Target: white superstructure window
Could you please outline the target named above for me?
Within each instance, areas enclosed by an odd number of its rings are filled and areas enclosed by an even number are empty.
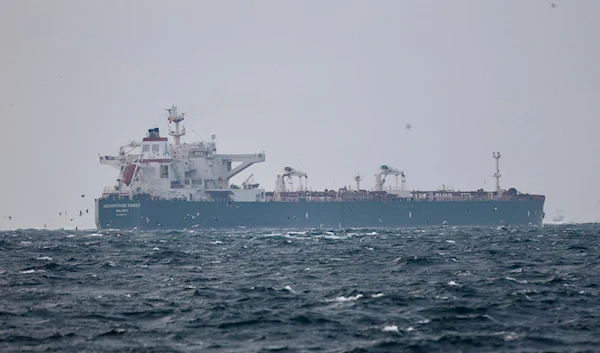
[[[163,178],[169,178],[169,165],[161,165],[160,168],[160,177]]]
[[[148,153],[150,149],[150,145],[146,144],[143,147],[142,152],[144,153]]]
[[[160,153],[159,152],[159,145],[157,144],[153,144],[152,147],[152,152],[156,154]]]

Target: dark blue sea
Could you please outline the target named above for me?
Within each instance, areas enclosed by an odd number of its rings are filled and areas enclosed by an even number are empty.
[[[405,352],[544,352],[600,352],[600,224],[573,224],[526,228],[501,229],[485,227],[317,230],[302,232],[286,230],[236,230],[135,232],[55,230],[20,230],[0,232],[0,352]]]

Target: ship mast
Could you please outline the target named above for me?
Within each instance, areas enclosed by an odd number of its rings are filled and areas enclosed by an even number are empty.
[[[354,178],[356,183],[356,190],[359,191],[360,191],[360,182],[362,181],[362,177],[357,172],[357,176]]]
[[[493,152],[493,158],[497,159],[496,160],[496,171],[494,175],[493,176],[496,180],[496,192],[500,194],[501,190],[500,187],[499,180],[501,176],[499,168],[499,160],[501,157],[500,152]]]
[[[174,137],[175,145],[179,145],[181,136],[185,135],[185,127],[180,128],[179,123],[184,120],[184,113],[178,115],[176,106],[172,105],[171,108],[166,109],[169,113],[169,117],[168,119],[169,123],[174,122],[175,124],[175,130],[170,130],[168,134]]]

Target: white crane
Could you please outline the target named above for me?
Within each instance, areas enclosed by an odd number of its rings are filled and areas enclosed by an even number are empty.
[[[253,179],[253,174],[251,174],[242,184],[242,188],[245,189],[253,189],[258,187],[259,185],[258,183],[254,183],[252,177]],[[249,181],[252,180],[252,182]]]
[[[404,172],[396,169],[392,167],[385,165],[381,165],[375,174],[376,180],[375,191],[384,191],[385,178],[389,175],[394,175],[396,178],[395,191],[406,191],[406,180]],[[402,188],[398,189],[398,179],[399,175],[401,178],[401,187]]]
[[[298,177],[299,181],[298,191],[307,190],[306,181],[307,183],[307,174],[299,170],[295,169],[291,167],[286,167],[277,175],[276,184],[276,192],[285,192],[286,188],[285,184],[288,180],[291,184],[292,177]],[[302,184],[302,177],[305,181],[304,187]],[[289,191],[293,191],[291,187]]]

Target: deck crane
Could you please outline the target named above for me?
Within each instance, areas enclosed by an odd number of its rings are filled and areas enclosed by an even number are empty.
[[[401,187],[399,190],[404,191],[406,190],[406,178],[404,172],[389,166],[385,165],[381,165],[375,174],[376,180],[375,191],[384,191],[385,178],[389,175],[393,175],[396,177],[395,190],[398,190],[398,179],[399,175],[401,178]]]
[[[291,182],[292,177],[298,177],[299,181],[298,191],[302,191],[307,189],[306,184],[307,178],[307,174],[299,170],[295,169],[291,167],[286,167],[277,175],[276,184],[276,192],[285,192],[286,190],[285,184],[287,180]],[[302,185],[302,181],[303,177],[305,181],[304,185]],[[288,191],[293,191],[292,189]]]
[[[253,174],[251,174],[242,184],[242,188],[245,189],[254,189],[258,187],[260,185],[257,183],[252,183],[249,181],[253,178]]]

